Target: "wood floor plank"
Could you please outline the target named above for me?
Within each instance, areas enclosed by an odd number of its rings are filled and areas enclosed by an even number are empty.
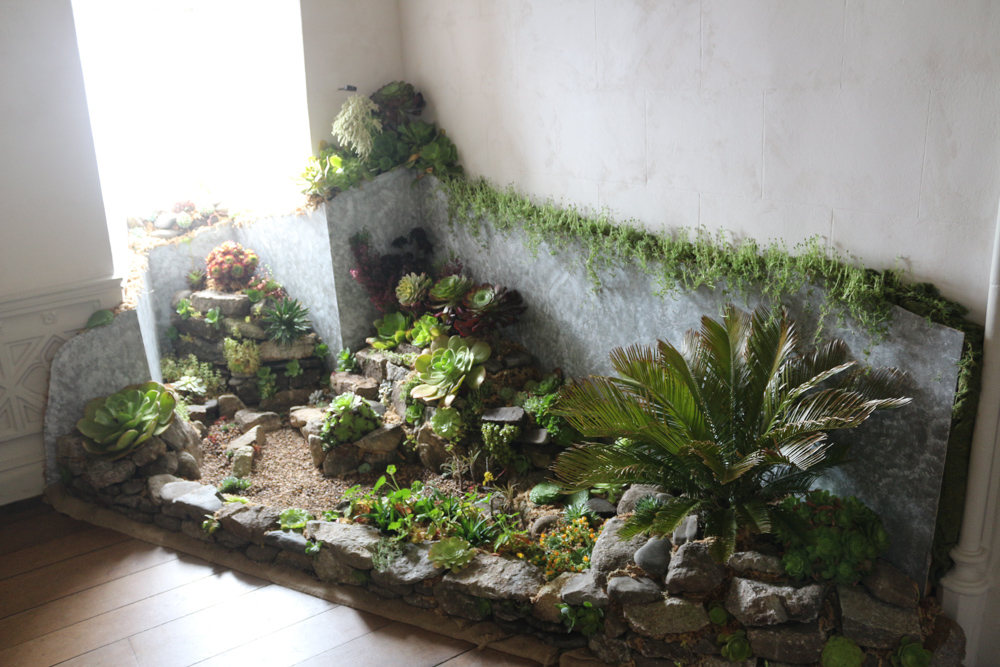
[[[195,558],[184,556],[138,572],[104,583],[7,617],[0,620],[0,649],[4,649],[99,615],[207,577],[222,573],[224,569]]]
[[[178,553],[163,548],[133,539],[101,549],[42,568],[0,581],[0,618],[5,617],[86,589],[178,558]]]
[[[440,664],[439,667],[539,667],[537,662],[517,657],[487,648],[483,650],[472,649]]]
[[[5,579],[109,546],[126,541],[131,538],[123,534],[105,528],[91,527],[83,531],[59,538],[50,542],[33,546],[0,556],[0,580]]]
[[[21,519],[42,514],[55,512],[50,506],[44,503],[41,496],[36,497],[0,506],[0,526],[5,526]]]
[[[57,664],[60,667],[139,667],[127,638]]]
[[[379,629],[391,622],[387,619],[343,606],[339,606],[252,641],[202,662],[197,663],[197,667],[229,667],[236,664],[242,667],[288,667],[334,648],[354,639]]]
[[[394,622],[378,630],[299,663],[299,667],[386,667],[390,666],[431,667],[470,650],[474,646],[465,642],[422,630],[405,624]]]
[[[91,525],[54,512],[20,519],[9,524],[0,533],[0,556],[23,549],[46,543],[64,536],[88,529]]]
[[[233,649],[260,636],[294,624],[335,607],[334,603],[275,585],[270,585],[241,597],[236,605],[221,605],[201,611],[130,637],[130,642],[139,664],[145,667],[186,667]]]
[[[194,582],[72,625],[4,650],[0,652],[0,665],[16,665],[20,667],[47,667],[128,638],[184,618],[213,606],[223,608],[215,614],[239,617],[245,605],[240,601],[255,590],[269,586],[267,581],[228,571]],[[192,635],[198,635],[209,641],[216,637],[216,629],[204,619],[202,625],[188,628]],[[170,651],[183,651],[183,646],[171,646]],[[178,642],[182,645],[187,638]]]

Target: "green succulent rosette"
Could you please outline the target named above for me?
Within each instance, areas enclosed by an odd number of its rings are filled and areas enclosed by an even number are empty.
[[[90,401],[85,408],[84,417],[77,422],[77,429],[85,436],[84,446],[88,451],[108,461],[113,461],[128,455],[152,437],[162,434],[169,426],[173,418],[176,399],[161,383],[148,382],[143,384],[130,385],[113,394]]]
[[[449,407],[463,384],[473,389],[479,388],[485,378],[486,371],[482,364],[490,357],[491,349],[486,342],[473,339],[464,339],[460,336],[442,337],[435,340],[429,349],[416,359],[415,366],[421,384],[415,385],[411,391],[412,398],[430,401],[440,400],[443,407]]]

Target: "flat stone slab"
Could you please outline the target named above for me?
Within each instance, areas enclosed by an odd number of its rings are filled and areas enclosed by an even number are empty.
[[[523,561],[508,559],[498,556],[478,553],[471,563],[459,573],[449,572],[444,575],[442,582],[444,586],[472,596],[496,599],[510,599],[523,602],[531,601],[545,583],[544,574],[536,567]]]
[[[311,421],[324,419],[327,412],[325,408],[309,407],[298,407],[291,410],[289,414],[289,419],[290,425],[294,428],[301,428]]]
[[[758,573],[768,575],[784,575],[784,570],[781,559],[776,556],[770,556],[752,551],[734,553],[728,560],[727,565],[741,575],[749,575],[753,573]]]
[[[482,414],[481,420],[485,423],[517,424],[524,421],[526,414],[523,408],[516,406],[511,407],[502,407],[486,409]]]
[[[920,637],[919,618],[915,609],[906,610],[877,600],[866,594],[862,588],[849,586],[837,586],[842,622],[842,631],[844,636],[853,640],[860,646],[882,649],[895,648],[903,636]]]
[[[366,435],[361,439],[353,443],[359,450],[377,452],[391,452],[396,450],[404,435],[401,425],[397,424],[383,426]]]
[[[653,602],[663,597],[663,593],[653,581],[644,577],[635,579],[625,576],[610,579],[607,586],[607,594],[610,599],[622,605],[635,604],[641,604]]]
[[[818,623],[804,624],[793,624],[760,628],[748,628],[747,633],[754,655],[768,660],[796,664],[814,664],[818,662],[827,638],[827,633],[820,629]]]
[[[382,536],[377,529],[364,525],[322,521],[310,521],[307,525],[306,534],[309,538],[328,545],[331,553],[350,567],[363,570],[369,570],[373,568],[372,557],[373,550]]]
[[[338,395],[348,392],[352,392],[363,398],[374,400],[378,398],[378,393],[379,383],[372,379],[363,375],[345,372],[332,372],[330,386],[332,391]]]
[[[725,574],[724,568],[715,562],[709,553],[709,549],[707,543],[689,542],[679,547],[676,552],[672,555],[664,581],[668,592],[673,593],[706,593],[718,587],[723,581]]]
[[[234,417],[234,421],[239,428],[245,433],[256,427],[260,427],[260,430],[265,433],[280,429],[282,424],[280,416],[274,412],[262,412],[249,409],[245,409],[237,412]]]
[[[749,626],[777,625],[792,621],[807,623],[817,620],[822,604],[824,593],[824,586],[817,584],[800,587],[778,585],[737,577],[732,580],[725,601],[725,608],[743,624]]]
[[[241,539],[259,545],[264,544],[264,535],[278,527],[280,510],[276,508],[256,505],[249,505],[238,503],[227,503],[218,511],[216,515],[223,529]]]
[[[256,446],[260,447],[266,444],[266,431],[259,425],[251,428],[240,436],[227,444],[225,448],[226,451],[235,451],[247,446],[252,447]]]
[[[291,531],[277,530],[266,532],[263,537],[263,544],[269,546],[296,553],[305,554],[307,545],[310,543],[302,534]]]
[[[878,559],[871,572],[863,577],[862,583],[871,595],[878,599],[898,607],[909,609],[915,608],[919,601],[920,595],[919,590],[915,582],[886,561]]]
[[[610,601],[603,587],[598,584],[593,570],[588,569],[570,579],[563,587],[561,591],[562,602],[575,606],[580,606],[589,601],[594,607],[607,607]]]
[[[199,485],[200,487],[178,497],[171,503],[164,501],[164,513],[181,518],[188,518],[195,521],[203,521],[206,515],[212,515],[223,506],[223,500],[219,497],[217,488],[213,486]]]
[[[269,340],[259,343],[259,354],[261,363],[278,362],[304,358],[312,356],[316,345],[316,338],[314,334],[310,334],[290,343],[284,344]]]
[[[660,601],[634,605],[624,605],[623,610],[625,618],[632,630],[647,637],[660,638],[669,634],[678,634],[698,631],[710,623],[707,613],[702,605],[677,597],[667,597]]]
[[[217,308],[223,317],[242,318],[250,314],[251,303],[248,296],[244,294],[223,293],[207,290],[191,293],[189,299],[192,307],[196,310],[206,313],[210,310]]]
[[[372,571],[372,580],[383,586],[402,586],[419,584],[425,580],[440,576],[442,571],[434,567],[428,557],[428,553],[431,547],[431,543],[419,543],[405,548],[403,553],[393,560],[384,571]]]

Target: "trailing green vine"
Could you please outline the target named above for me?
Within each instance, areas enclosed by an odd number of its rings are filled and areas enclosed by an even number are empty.
[[[571,206],[561,206],[550,200],[537,204],[511,186],[501,190],[486,179],[445,178],[439,181],[447,197],[449,222],[465,227],[474,238],[482,239],[485,221],[502,235],[521,230],[526,248],[535,255],[544,241],[554,255],[573,246],[583,246],[586,270],[596,292],[602,286],[601,273],[631,266],[654,278],[659,296],[706,286],[714,289],[724,283],[726,291],[745,297],[752,290],[775,302],[812,284],[822,287],[825,296],[819,314],[817,336],[827,315],[850,316],[876,343],[885,337],[894,304],[934,322],[963,331],[964,337],[933,551],[931,580],[936,582],[951,567],[950,549],[957,543],[963,508],[970,446],[981,387],[983,328],[965,318],[968,309],[945,298],[930,283],[905,283],[900,270],[877,271],[845,258],[821,245],[818,238],[812,238],[790,250],[780,241],[764,246],[749,238],[733,244],[722,234],[713,236],[702,230],[652,233],[629,221],[615,222],[606,210],[592,217]]]

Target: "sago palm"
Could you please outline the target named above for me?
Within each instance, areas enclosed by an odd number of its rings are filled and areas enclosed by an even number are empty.
[[[895,369],[861,369],[847,359],[847,346],[837,339],[807,354],[798,353],[796,328],[783,312],[779,317],[762,308],[750,314],[728,304],[720,322],[704,316],[700,331],[687,333],[683,352],[661,340],[655,348],[637,345],[612,351],[611,361],[620,378],[594,377],[567,388],[559,401],[559,413],[587,438],[615,439],[614,443],[585,443],[564,452],[553,465],[556,476],[565,486],[583,488],[606,482],[655,484],[677,495],[663,505],[644,505],[625,523],[623,536],[648,531],[658,535],[671,532],[685,516],[696,512],[704,518],[706,536],[713,538],[712,555],[721,562],[731,556],[739,530],[768,533],[777,522],[790,523],[776,503],[790,494],[806,492],[821,473],[846,461],[846,448],[830,442],[827,431],[860,426],[876,409],[899,408],[911,400],[898,396],[905,376]],[[832,377],[840,375],[840,384],[832,387]]]

